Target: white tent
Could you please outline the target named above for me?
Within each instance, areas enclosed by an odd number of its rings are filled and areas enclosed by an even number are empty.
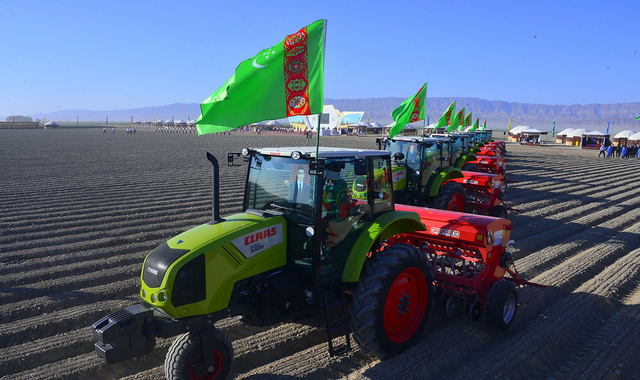
[[[268,122],[265,124],[268,126],[280,126],[281,124],[276,120],[272,120]]]
[[[574,128],[568,128],[556,133],[556,136],[567,136],[567,135],[575,130]]]
[[[517,134],[521,133],[522,130],[530,129],[532,127],[528,126],[515,126],[517,127],[512,128],[510,132],[508,133],[513,134]]]
[[[625,138],[631,138],[629,137],[633,135],[638,133],[632,130],[626,130],[622,131],[613,136],[614,139]]]
[[[607,134],[602,132],[595,130],[597,131],[592,131],[586,132],[581,135],[585,136],[605,136],[609,134]]]
[[[589,132],[588,130],[580,128],[581,129],[576,129],[567,134],[567,137],[570,138],[576,137],[580,137],[584,134]]]
[[[636,133],[628,137],[628,140],[635,141],[640,140],[640,133]]]

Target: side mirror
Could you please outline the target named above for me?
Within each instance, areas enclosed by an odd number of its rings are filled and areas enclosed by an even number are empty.
[[[399,152],[398,152],[393,155],[395,161],[399,161],[404,160],[405,156],[403,153]]]
[[[368,174],[366,162],[365,160],[361,158],[357,158],[354,163],[354,169],[355,175],[362,176],[366,175]]]

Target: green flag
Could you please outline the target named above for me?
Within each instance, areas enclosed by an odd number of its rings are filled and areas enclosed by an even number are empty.
[[[455,127],[456,129],[459,125],[460,121],[459,122],[460,112],[456,113],[454,112],[452,117],[451,119],[451,123],[447,128],[446,132],[450,132]]]
[[[452,115],[455,111],[455,100],[454,100],[443,114],[439,120],[435,128],[441,128],[446,126],[450,124],[451,119]]]
[[[323,19],[301,29],[297,32],[287,36],[279,44],[261,51],[256,55],[240,63],[237,67],[233,76],[201,104],[201,114],[195,123],[199,135],[229,130],[248,124],[265,120],[276,119],[299,115],[321,114],[323,109],[323,89],[324,53],[326,29],[326,20]]]
[[[484,131],[486,127],[486,118],[483,124],[483,128],[482,126],[481,132],[485,132]]]
[[[479,126],[479,117],[478,117],[471,128],[470,131],[475,131]]]
[[[640,115],[636,117],[636,120],[640,120]]]
[[[555,118],[553,122],[552,133],[552,137],[556,136],[555,135],[555,126],[556,122]]]
[[[395,121],[395,125],[390,130],[389,137],[392,138],[402,131],[405,125],[409,123],[425,119],[425,104],[427,83],[426,82],[415,95],[405,101],[392,112],[392,116]]]
[[[471,126],[472,124],[472,112],[471,112],[466,116],[465,120],[464,127]]]
[[[454,127],[459,131],[460,131],[464,128],[465,118],[465,107],[464,107],[458,112],[458,116],[457,119],[459,124],[455,125]]]

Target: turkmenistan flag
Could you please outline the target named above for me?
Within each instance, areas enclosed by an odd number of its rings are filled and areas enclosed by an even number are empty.
[[[472,112],[471,112],[466,116],[465,120],[464,127],[471,126],[472,124]]]
[[[636,120],[640,120],[640,115],[636,117]]]
[[[199,135],[229,130],[255,122],[282,118],[299,115],[321,114],[323,109],[323,75],[326,20],[323,19],[301,29],[297,32],[287,36],[279,44],[261,51],[256,55],[240,63],[237,67],[233,76],[201,104],[201,114],[195,123]]]
[[[389,137],[392,138],[402,131],[405,125],[409,123],[425,119],[425,104],[427,83],[426,82],[415,95],[406,100],[392,112],[392,116],[395,121],[395,125],[390,130]]]
[[[450,125],[448,126],[446,132],[450,132],[453,128],[457,128],[459,126],[460,120],[459,122],[460,112],[456,113],[454,112],[452,117]]]
[[[463,129],[465,121],[465,107],[464,107],[458,112],[457,119],[459,122],[460,123],[454,126],[455,127],[456,127],[458,131],[461,131]]]
[[[481,132],[485,132],[484,131],[486,127],[486,118],[483,124],[483,128],[482,126]]]
[[[455,111],[455,100],[454,100],[443,114],[439,120],[435,128],[441,128],[451,124],[450,123],[452,115]]]
[[[479,116],[473,124],[470,130],[471,131],[475,131],[479,126]]]

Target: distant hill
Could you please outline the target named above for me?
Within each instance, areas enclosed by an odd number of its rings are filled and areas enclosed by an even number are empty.
[[[488,126],[494,129],[506,129],[510,117],[512,117],[512,126],[521,125],[529,125],[551,131],[552,120],[556,119],[556,132],[563,128],[579,126],[591,129],[606,129],[607,120],[611,122],[612,130],[633,129],[640,130],[640,123],[634,119],[640,114],[640,102],[633,103],[572,105],[552,105],[521,103],[473,98],[461,98],[433,97],[426,100],[426,110],[430,123],[435,123],[454,99],[458,111],[464,106],[467,112],[472,111],[474,119],[479,116],[481,124],[486,118]],[[84,121],[104,121],[107,116],[110,121],[130,121],[132,116],[137,121],[166,120],[174,119],[179,120],[196,119],[200,113],[199,103],[188,104],[177,103],[169,105],[121,110],[96,111],[88,110],[69,110],[29,115],[34,119],[43,119],[59,121]],[[405,98],[390,97],[388,98],[351,99],[325,99],[325,104],[331,104],[340,111],[365,111],[364,120],[386,124],[392,122],[391,113]]]

